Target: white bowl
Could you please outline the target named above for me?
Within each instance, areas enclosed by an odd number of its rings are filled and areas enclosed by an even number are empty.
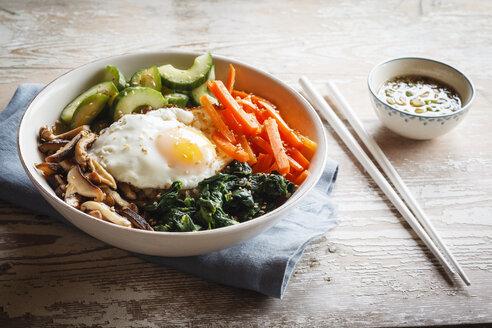
[[[127,76],[142,68],[169,63],[182,68],[189,67],[198,53],[166,51],[158,52],[122,55],[98,60],[75,69],[59,77],[44,88],[33,100],[22,117],[18,133],[18,152],[25,170],[36,187],[45,199],[68,220],[80,229],[92,236],[111,245],[133,252],[151,255],[168,256],[188,256],[201,254],[226,248],[246,240],[269,228],[298,203],[313,187],[320,178],[326,159],[326,138],[322,122],[314,110],[303,97],[280,80],[261,70],[235,60],[219,56],[213,56],[217,79],[226,80],[229,62],[235,65],[236,72],[236,88],[257,94],[270,100],[277,105],[286,120],[289,124],[317,142],[318,148],[312,160],[310,170],[311,174],[285,204],[271,212],[250,221],[213,230],[193,232],[156,232],[127,228],[100,220],[71,207],[57,197],[44,178],[35,168],[35,163],[43,162],[43,157],[37,147],[37,139],[39,128],[46,125],[51,126],[58,118],[63,107],[81,92],[102,80],[102,75],[106,65],[115,65]]]
[[[442,135],[450,131],[461,122],[468,111],[474,99],[475,95],[474,87],[470,79],[464,74],[453,67],[444,63],[431,59],[412,57],[401,57],[387,60],[375,66],[368,77],[368,85],[371,95],[373,106],[379,118],[385,126],[394,132],[405,137],[413,139],[422,140],[431,139]],[[391,106],[377,96],[379,90],[386,81],[401,75],[409,75],[426,76],[438,80],[447,84],[453,88],[460,96],[462,103],[462,108],[453,113],[444,115],[437,115],[414,114],[402,111]]]

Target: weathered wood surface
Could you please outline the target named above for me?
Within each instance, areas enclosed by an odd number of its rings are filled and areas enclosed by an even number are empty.
[[[492,3],[484,1],[273,1],[112,1],[0,1],[0,108],[4,108],[20,82],[46,83],[70,69],[101,57],[125,53],[169,48],[212,52],[240,59],[269,71],[298,89],[297,80],[302,73],[309,76],[322,91],[326,79],[334,79],[430,216],[441,235],[471,278],[473,285],[467,288],[457,281],[453,285],[441,271],[437,263],[329,127],[330,157],[340,162],[340,176],[334,193],[341,225],[308,247],[290,282],[284,300],[271,299],[252,292],[222,286],[170,269],[149,264],[122,251],[106,245],[74,229],[0,201],[0,327],[101,326],[208,326],[212,327],[339,326],[400,326],[491,322],[492,318],[492,116],[490,112],[492,105]],[[476,102],[463,124],[446,136],[431,141],[417,142],[398,137],[381,126],[371,108],[366,87],[366,77],[372,66],[385,58],[409,54],[436,58],[455,65],[470,75],[477,88]]]

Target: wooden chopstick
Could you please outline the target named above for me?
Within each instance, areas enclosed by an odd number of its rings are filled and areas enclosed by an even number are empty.
[[[367,132],[351,107],[338,89],[333,81],[328,81],[328,87],[335,105],[339,110],[347,119],[350,124],[364,144],[368,149],[391,182],[395,187],[403,199],[414,214],[419,222],[445,255],[454,267],[466,285],[471,285],[471,282],[451,252],[444,243],[440,237],[429,219],[393,166],[373,138]]]
[[[303,76],[299,81],[308,98],[315,107],[329,123],[342,140],[357,159],[401,214],[418,236],[446,269],[448,273],[454,273],[454,270],[435,244],[396,192],[370,159],[349,131],[326,102],[316,90],[307,77]]]

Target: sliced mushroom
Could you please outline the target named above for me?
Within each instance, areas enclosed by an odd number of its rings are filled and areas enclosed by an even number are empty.
[[[103,217],[100,211],[98,210],[92,210],[88,212],[88,214],[101,220],[103,220]]]
[[[75,147],[75,159],[78,164],[85,168],[87,164],[89,157],[87,153],[87,147],[91,144],[96,140],[96,136],[95,134],[90,132],[83,131],[81,132],[82,136],[81,139],[78,141]]]
[[[40,164],[36,164],[35,167],[42,172],[45,177],[47,177],[56,173],[63,173],[64,170],[63,169],[58,163],[38,163]]]
[[[115,205],[115,201],[111,195],[105,192],[105,197],[103,201],[105,204],[111,207]]]
[[[121,196],[117,191],[113,190],[108,187],[101,187],[104,193],[112,199],[113,203],[115,203],[122,208],[127,208],[131,207],[131,204],[127,201],[121,197]]]
[[[58,135],[65,133],[69,131],[69,127],[65,124],[63,123],[59,120],[57,120],[52,128],[53,134]]]
[[[149,225],[145,219],[135,212],[128,208],[124,208],[120,213],[122,215],[132,222],[132,223],[135,227],[140,229],[153,231],[153,228]]]
[[[51,155],[46,157],[45,160],[47,162],[59,162],[73,156],[75,151],[75,147],[77,143],[82,137],[82,132],[81,132],[75,136],[71,141],[61,148],[55,153]]]
[[[70,142],[70,140],[60,139],[56,139],[54,140],[48,141],[43,143],[39,145],[38,149],[44,154],[52,154],[59,150],[60,148],[64,146]]]
[[[42,141],[50,141],[55,139],[55,135],[53,133],[52,129],[51,129],[46,126],[42,127],[41,127],[39,131],[39,139]]]
[[[93,177],[98,179],[101,181],[98,183],[103,183],[109,186],[114,189],[118,188],[117,187],[116,182],[112,175],[100,164],[95,160],[93,158],[89,157],[89,166],[92,172],[93,173],[97,174],[97,177]]]
[[[87,197],[95,198],[93,199],[98,202],[102,202],[104,198],[104,194],[101,189],[90,182],[82,173],[80,166],[74,165],[70,170],[67,176],[67,188],[65,196],[65,200],[74,194],[78,194]]]
[[[61,175],[57,174],[54,174],[47,177],[47,181],[51,188],[54,189],[55,189],[61,185],[65,184],[65,183]]]
[[[123,195],[126,199],[133,200],[137,199],[137,195],[136,194],[127,183],[119,183],[119,185],[118,185],[121,190],[123,194]]]
[[[54,134],[51,128],[49,128],[46,126],[41,128],[39,132],[39,136],[42,141],[51,141],[57,139],[67,139],[69,140],[73,138],[77,135],[82,131],[91,129],[88,125],[83,125],[67,132],[57,135]]]
[[[58,197],[63,198],[64,195],[66,190],[66,184],[61,175],[57,174],[55,174],[47,176],[47,181],[50,186],[55,192]]]
[[[137,205],[134,203],[130,203],[129,209],[130,209],[134,212],[138,214],[139,214],[139,211]]]
[[[102,183],[101,177],[95,172],[90,172],[85,175],[88,180],[89,180],[96,185],[101,185]]]
[[[72,168],[74,164],[72,160],[70,159],[65,159],[67,160],[60,161],[58,164],[62,167],[65,172],[67,172]]]
[[[100,202],[92,201],[88,201],[83,203],[80,207],[81,210],[86,211],[93,211],[97,210],[102,214],[103,218],[115,224],[127,227],[131,227],[131,222],[124,217],[118,214],[111,208],[105,204]]]
[[[78,194],[77,193],[71,194],[67,196],[67,193],[65,193],[64,201],[69,205],[75,208],[79,208],[83,197]],[[68,189],[67,190],[68,192]]]

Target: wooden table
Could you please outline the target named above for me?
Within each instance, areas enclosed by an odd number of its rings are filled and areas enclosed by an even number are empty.
[[[342,224],[308,247],[291,280],[283,300],[269,298],[256,293],[215,284],[171,269],[147,263],[123,251],[109,246],[72,228],[5,202],[0,203],[0,327],[101,326],[208,326],[212,327],[341,326],[395,326],[492,322],[492,114],[492,3],[483,1],[380,1],[348,2],[307,0],[301,1],[126,1],[0,1],[0,108],[4,108],[20,82],[46,82],[79,65],[106,56],[150,50],[175,49],[212,52],[238,59],[267,70],[297,89],[299,75],[306,74],[322,92],[327,80],[334,79],[427,212],[443,238],[471,278],[472,287],[448,280],[435,260],[329,127],[329,156],[340,163],[340,176],[332,197],[339,205],[338,215]],[[387,58],[409,54],[435,58],[457,66],[471,77],[478,91],[471,113],[460,126],[447,135],[434,140],[419,142],[401,138],[381,126],[370,105],[366,83],[367,74],[375,64]]]

